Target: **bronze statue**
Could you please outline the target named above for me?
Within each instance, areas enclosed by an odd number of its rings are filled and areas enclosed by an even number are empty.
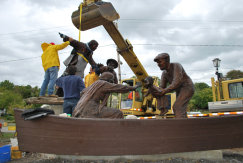
[[[105,73],[102,73],[99,79],[90,86],[83,90],[81,94],[82,94],[80,99],[73,113],[74,118],[75,117],[86,118],[109,118],[113,119],[118,118],[122,119],[123,118],[123,114],[120,110],[111,108],[106,106],[105,106],[107,102],[109,95],[114,92],[121,93],[132,91],[139,87],[140,86],[131,87],[133,86],[127,86],[120,84],[114,84],[114,77],[112,73],[108,72],[103,72]]]
[[[87,43],[80,42],[77,40],[72,39],[72,41],[70,41],[70,46],[74,47],[73,48],[69,57],[63,62],[66,67],[73,65],[74,66],[77,68],[77,71],[75,75],[81,76],[82,80],[84,77],[84,71],[88,63],[92,66],[95,65],[96,65],[96,63],[93,58],[93,54],[94,52],[97,48],[99,44],[98,43],[96,40],[92,40]],[[59,33],[60,37],[63,38],[63,41],[69,40],[70,37],[61,33]],[[67,75],[67,67],[63,74],[63,76]]]
[[[100,72],[101,74],[105,72],[111,72],[114,76],[114,83],[117,84],[118,84],[118,81],[116,72],[113,70],[116,69],[118,66],[118,62],[114,59],[108,59],[106,63],[107,65],[108,66],[101,65],[103,64],[97,65],[97,66],[99,70],[97,71],[99,71],[98,76]]]
[[[184,69],[181,64],[177,63],[170,63],[170,58],[169,54],[165,53],[161,53],[154,58],[154,61],[157,62],[158,67],[163,71],[161,78],[160,88],[159,88],[155,86],[150,84],[149,89],[149,93],[150,91],[152,95],[157,98],[158,102],[158,108],[161,109],[161,114],[165,114],[166,113],[165,106],[164,106],[167,101],[164,95],[167,93],[175,91],[176,93],[176,100],[173,106],[173,111],[175,115],[175,118],[187,118],[187,114],[186,109],[189,102],[194,93],[194,87],[193,83],[191,79],[186,73]],[[168,82],[170,85],[166,88]]]

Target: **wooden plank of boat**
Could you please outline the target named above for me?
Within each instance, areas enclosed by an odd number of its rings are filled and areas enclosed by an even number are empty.
[[[197,151],[221,149],[243,147],[243,116],[239,115],[223,117],[210,117],[186,119],[153,119],[149,120],[127,119],[88,119],[61,117],[54,115],[50,115],[46,117],[34,120],[26,121],[21,117],[22,109],[15,109],[16,129],[17,131],[19,147],[21,151],[48,153],[63,155],[84,155],[101,156],[124,155],[145,155],[158,154],[173,153]]]

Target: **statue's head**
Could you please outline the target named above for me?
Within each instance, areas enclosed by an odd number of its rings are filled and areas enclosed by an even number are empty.
[[[170,57],[168,53],[160,53],[162,54],[158,54],[154,59],[154,62],[157,62],[158,66],[158,68],[159,66],[161,70],[163,70],[167,69],[170,63]]]
[[[154,79],[150,76],[146,77],[144,80],[144,84],[145,88],[148,88],[152,86],[154,82]]]
[[[108,72],[104,72],[104,74],[103,72],[99,78],[99,80],[103,80],[111,83],[114,83],[114,75],[112,73]]]
[[[95,40],[90,40],[92,41],[88,42],[88,44],[91,50],[94,51],[96,50],[98,46],[98,42]]]
[[[68,66],[67,71],[69,75],[75,75],[75,74],[77,70],[77,68],[75,66],[71,65],[72,66]]]
[[[108,59],[107,62],[107,66],[111,68],[112,69],[116,69],[118,66],[118,62],[114,59]]]

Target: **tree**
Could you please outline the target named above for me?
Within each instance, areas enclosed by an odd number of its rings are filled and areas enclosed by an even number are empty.
[[[212,96],[212,92],[211,88],[204,88],[203,90],[196,92],[192,98],[191,102],[194,108],[199,109],[208,109],[208,102],[212,102],[213,98]]]
[[[5,108],[7,109],[7,113],[12,114],[13,114],[13,107],[16,106],[24,106],[24,102],[22,97],[21,95],[10,90],[3,90],[5,91],[1,91],[0,96],[0,107],[1,109]]]
[[[234,79],[243,78],[243,72],[239,70],[232,70],[228,72],[227,71],[226,78]]]
[[[209,88],[208,84],[204,83],[205,82],[201,82],[199,83],[195,83],[194,85],[196,93],[198,91],[200,91],[206,88]]]
[[[27,106],[23,99],[23,98],[27,98],[35,96],[38,96],[40,89],[37,87],[32,88],[30,85],[25,86],[21,86],[15,85],[9,81],[8,80],[4,80],[6,81],[0,82],[0,109],[6,108],[8,114],[13,114],[13,109],[16,108],[25,108],[38,107],[40,106],[30,105]]]
[[[0,88],[2,88],[8,90],[13,90],[14,88],[14,84],[9,81],[10,80],[4,80],[6,81],[2,81],[0,84]]]
[[[25,86],[15,86],[15,92],[19,92],[17,93],[21,94],[24,99],[27,98],[31,97],[32,91],[32,87],[29,85]]]
[[[189,110],[198,109],[204,109],[204,110],[208,108],[208,102],[211,102],[213,99],[212,95],[212,91],[211,89],[206,83],[200,82],[201,83],[196,83],[194,84],[195,90],[195,92],[191,100],[190,101],[189,106]]]

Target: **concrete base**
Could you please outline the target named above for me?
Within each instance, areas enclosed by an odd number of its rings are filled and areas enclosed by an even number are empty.
[[[55,115],[58,115],[63,113],[63,106],[61,105],[50,105],[51,109],[55,112]]]
[[[174,158],[194,159],[196,160],[200,159],[217,160],[223,160],[223,154],[221,150],[211,150],[209,151],[200,151],[194,152],[174,153],[168,154],[148,155],[132,155],[112,156],[83,156],[63,155],[57,155],[47,154],[43,154],[44,157],[49,158],[58,158],[72,160],[88,160],[92,161],[103,160],[107,161],[120,160],[126,160],[130,161],[135,160],[154,161],[169,159]]]

